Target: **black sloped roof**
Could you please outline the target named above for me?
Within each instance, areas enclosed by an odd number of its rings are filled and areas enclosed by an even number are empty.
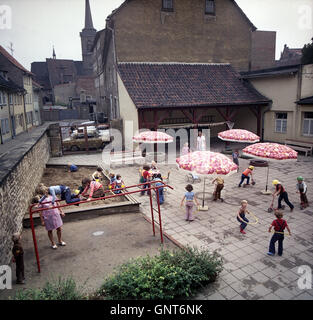
[[[192,63],[188,64],[180,63],[119,63],[118,68],[121,78],[130,96],[137,108],[146,108],[157,107],[161,108],[174,107],[221,106],[226,105],[256,105],[267,104],[271,101],[258,92],[248,81],[241,80],[239,74],[228,64],[196,64]]]

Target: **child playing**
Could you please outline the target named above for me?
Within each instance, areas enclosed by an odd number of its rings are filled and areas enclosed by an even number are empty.
[[[12,251],[13,255],[13,260],[16,264],[16,284],[25,284],[24,269],[24,257],[23,259],[24,252],[21,243],[21,234],[17,233],[13,233],[12,240],[14,244],[13,247]]]
[[[249,213],[249,211],[247,209],[248,202],[246,200],[242,200],[241,203],[241,207],[239,209],[237,216],[237,221],[241,223],[240,227],[240,231],[242,234],[246,234],[246,232],[244,230],[249,222],[249,221],[245,216],[246,213],[250,214]]]
[[[198,207],[199,205],[196,198],[195,197],[193,190],[193,186],[190,184],[188,184],[185,189],[187,190],[181,202],[181,206],[183,206],[184,201],[186,198],[186,221],[193,221],[194,219],[192,215],[192,214],[194,203],[195,202]]]
[[[39,189],[46,188],[48,192],[44,192],[44,194],[42,198],[40,199],[39,203],[40,203],[49,195],[53,196],[52,197],[51,202],[52,200],[52,205],[55,205],[55,200],[56,202],[57,198],[56,196],[59,195],[61,196],[61,200],[65,200],[67,204],[71,203],[75,203],[80,201],[80,198],[76,197],[76,195],[75,194],[71,194],[71,191],[69,187],[63,185],[53,186],[48,187],[41,185],[41,188]]]
[[[164,189],[165,188],[161,187],[157,190],[156,190],[159,194],[159,200],[160,204],[163,204],[164,202]],[[154,185],[158,187],[159,186],[163,186],[162,180],[163,181],[161,174],[159,174],[161,173],[157,174],[153,180],[155,181],[159,181],[160,182],[156,182]]]
[[[149,173],[150,167],[146,165],[144,167],[143,165],[142,177],[141,181],[143,181],[140,183],[145,183],[149,181],[150,179],[150,171]],[[144,184],[142,188],[141,195],[142,197],[145,193],[145,189],[149,188],[149,184]],[[148,192],[148,195],[150,195],[150,189]]]
[[[292,212],[294,208],[294,205],[290,202],[288,198],[288,194],[286,191],[286,190],[278,180],[273,180],[272,183],[275,187],[275,191],[272,195],[274,196],[272,197],[279,196],[278,201],[278,208],[276,209],[282,209],[282,205],[281,203],[283,199],[290,208],[291,213]]]
[[[124,183],[122,179],[120,174],[117,174],[116,177],[115,186],[114,184],[114,189],[119,189],[124,187]],[[115,194],[119,194],[122,193],[122,190],[118,190],[114,191]]]
[[[302,176],[298,176],[300,177],[297,177],[297,182],[298,182],[296,186],[297,190],[297,193],[300,193],[300,206],[301,210],[309,206],[307,196],[306,197],[307,190],[307,186]]]
[[[110,173],[109,176],[110,181],[109,185],[109,189],[113,189],[114,188],[115,180],[116,182],[116,177],[114,173]]]
[[[218,177],[212,181],[212,184],[216,183],[216,185],[214,193],[214,197],[213,201],[217,201],[215,200],[220,199],[222,203],[223,201],[223,199],[221,197],[221,192],[224,187],[224,179],[220,178],[222,177]]]
[[[92,178],[94,181],[98,181],[98,182],[101,180],[99,179],[103,177],[103,169],[101,167],[97,167],[96,171],[92,174]]]
[[[271,256],[275,255],[275,244],[277,240],[278,242],[278,254],[280,257],[283,253],[284,228],[285,229],[286,227],[291,236],[291,232],[287,223],[283,218],[282,220],[283,214],[283,213],[277,210],[274,215],[278,218],[274,220],[270,226],[268,231],[271,232],[273,227],[274,227],[274,234],[271,239],[270,241],[269,250],[267,254]]]
[[[237,171],[238,173],[239,169],[239,158],[238,160],[239,156],[239,152],[240,151],[236,150],[232,153],[233,162],[238,166]]]
[[[82,185],[84,188],[83,193],[82,191],[81,195],[84,196],[89,192],[87,201],[89,201],[93,198],[98,198],[103,197],[105,196],[105,192],[103,186],[100,182],[91,180],[90,178],[84,178],[82,181]],[[89,190],[90,188],[90,192]]]
[[[68,164],[67,166],[68,168],[68,172],[74,172],[78,171],[78,167],[76,165],[72,164]]]
[[[247,182],[246,185],[249,185],[250,178],[249,175],[251,175],[251,179],[253,180],[253,177],[252,172],[254,168],[254,166],[249,166],[242,174],[240,183],[239,183],[238,187],[241,187],[241,185],[244,181],[246,178]]]

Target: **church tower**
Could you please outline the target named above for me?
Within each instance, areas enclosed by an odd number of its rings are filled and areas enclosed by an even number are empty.
[[[93,24],[90,7],[89,0],[85,0],[85,26],[81,33],[80,33],[82,49],[82,55],[84,74],[88,75],[92,75],[93,71],[93,55],[91,50],[96,34],[96,29],[94,29]]]

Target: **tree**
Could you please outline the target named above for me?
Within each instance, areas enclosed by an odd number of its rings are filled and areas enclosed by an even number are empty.
[[[313,39],[312,37],[312,42],[308,44],[305,44],[303,48],[302,49],[302,56],[301,63],[304,64],[313,64]]]

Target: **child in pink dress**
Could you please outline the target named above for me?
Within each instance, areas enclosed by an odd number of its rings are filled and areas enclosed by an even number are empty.
[[[51,209],[53,197],[47,193],[45,194],[45,198],[38,206],[38,208],[45,208],[47,209],[39,212],[42,225],[45,227],[48,232],[48,237],[51,242],[51,246],[53,249],[57,249],[57,245],[54,241],[53,234],[53,230],[57,230],[58,244],[61,246],[65,246],[66,244],[62,239],[62,231],[61,226],[62,228],[63,222],[60,216],[64,217],[65,215],[61,208]],[[37,202],[39,199],[35,197],[33,202]],[[43,189],[41,193],[46,192]]]

